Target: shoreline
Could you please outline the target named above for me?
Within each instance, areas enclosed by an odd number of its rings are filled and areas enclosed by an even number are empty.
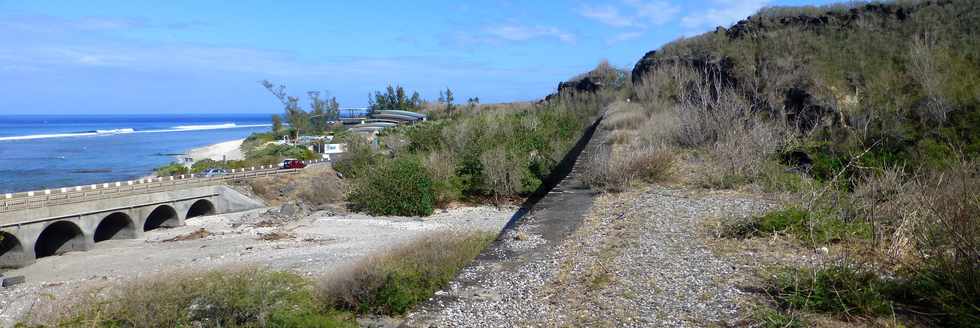
[[[185,162],[185,158],[191,158],[193,163],[205,159],[211,159],[216,161],[227,160],[240,160],[244,159],[244,155],[240,148],[245,140],[244,138],[227,141],[217,143],[202,147],[194,148],[188,151],[183,155],[178,155],[174,157],[178,163],[189,164]]]

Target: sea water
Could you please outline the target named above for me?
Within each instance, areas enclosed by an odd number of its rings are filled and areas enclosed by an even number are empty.
[[[135,179],[151,174],[154,168],[173,162],[180,155],[191,149],[221,142],[245,138],[252,133],[269,131],[271,114],[202,114],[193,115],[0,115],[0,193],[56,188]]]

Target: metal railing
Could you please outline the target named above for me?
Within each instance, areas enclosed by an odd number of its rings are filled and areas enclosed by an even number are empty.
[[[52,206],[115,198],[143,194],[170,191],[200,186],[217,184],[225,181],[245,179],[259,177],[298,173],[302,169],[280,169],[275,166],[260,166],[241,169],[234,169],[224,175],[208,177],[197,174],[152,178],[71,187],[5,194],[0,197],[0,213],[29,209],[34,209]],[[308,165],[314,165],[326,162],[325,160],[302,161]]]

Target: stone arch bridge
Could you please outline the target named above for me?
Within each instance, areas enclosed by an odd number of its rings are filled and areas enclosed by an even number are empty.
[[[251,199],[220,182],[264,176],[297,173],[297,170],[282,170],[262,167],[241,170],[223,177],[174,177],[110,183],[96,185],[4,195],[0,200],[0,268],[15,268],[30,265],[39,258],[74,251],[85,251],[106,240],[143,238],[144,232],[160,228],[181,226],[188,220],[205,215],[243,211],[264,206],[261,202]],[[306,164],[319,164],[319,159]]]
[[[226,186],[206,186],[188,189],[162,192],[47,207],[37,209],[0,213],[0,267],[21,267],[32,264],[36,259],[72,251],[87,251],[97,243],[108,240],[142,238],[145,232],[159,228],[183,226],[186,220],[207,215],[241,211],[261,207],[261,203],[250,199]]]

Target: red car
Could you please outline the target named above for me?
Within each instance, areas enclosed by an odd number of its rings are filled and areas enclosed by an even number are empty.
[[[299,160],[284,160],[281,165],[280,169],[301,169],[306,167],[306,164]]]

